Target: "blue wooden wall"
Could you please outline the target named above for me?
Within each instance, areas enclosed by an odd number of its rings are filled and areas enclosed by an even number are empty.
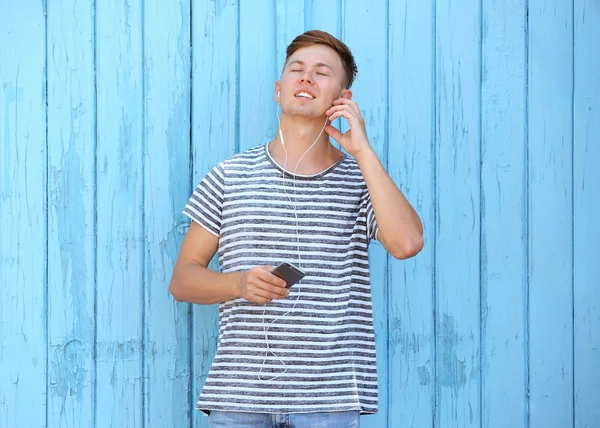
[[[176,304],[167,291],[168,281],[187,222],[180,213],[195,184],[217,161],[273,138],[276,126],[273,86],[284,60],[286,44],[305,29],[322,28],[348,42],[360,67],[353,93],[364,114],[373,147],[424,220],[426,247],[416,258],[401,262],[390,258],[376,242],[371,248],[381,413],[362,418],[365,427],[600,427],[600,177],[600,3],[596,0],[417,1],[343,0],[58,0],[54,1],[0,0],[0,427],[203,427],[207,420],[193,408],[215,349],[217,308]]]

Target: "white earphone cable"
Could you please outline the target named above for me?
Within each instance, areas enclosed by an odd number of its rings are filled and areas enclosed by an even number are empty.
[[[318,142],[328,122],[327,118],[319,134],[313,143],[304,153],[299,159],[292,174],[292,179],[294,200],[293,203],[286,189],[285,176],[287,171],[288,155],[285,145],[280,123],[280,116],[277,110],[276,114],[278,119],[278,130],[281,143],[285,153],[285,160],[282,175],[283,189],[293,207],[296,226],[296,234],[297,248],[298,264],[301,268],[301,260],[299,238],[299,224],[297,210],[296,181],[296,173],[299,165],[302,160],[307,154]],[[279,360],[282,365],[286,365],[282,359],[274,353],[269,344],[268,332],[268,328],[265,324],[266,304],[263,310],[263,316],[262,321],[265,338],[266,347],[265,356],[259,372],[258,379],[268,381],[274,380],[283,374],[287,372],[287,368],[280,374],[268,379],[263,379],[260,375],[266,362],[269,353]],[[273,319],[268,325],[272,325],[274,322],[290,313],[295,308],[300,296],[301,290],[300,282],[298,285],[298,290],[296,299],[293,306],[286,312],[282,315]]]

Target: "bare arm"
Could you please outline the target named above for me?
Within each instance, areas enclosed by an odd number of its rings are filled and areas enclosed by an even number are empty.
[[[199,304],[211,304],[223,302],[240,297],[252,302],[264,304],[276,299],[284,298],[289,294],[289,290],[285,288],[285,282],[270,273],[270,267],[265,266],[252,268],[248,271],[229,273],[219,273],[206,268],[218,248],[218,237],[209,232],[196,222],[192,221],[183,241],[173,272],[169,286],[169,290],[176,300]]]
[[[379,231],[377,238],[388,252],[397,259],[405,259],[413,256],[420,252],[424,245],[422,236],[423,232],[422,224],[417,214],[385,170],[371,146],[366,135],[365,123],[357,104],[349,98],[350,91],[346,90],[345,96],[335,100],[332,107],[325,112],[331,122],[339,117],[346,118],[351,129],[343,134],[332,126],[325,127],[326,132],[338,142],[347,151],[354,156],[358,163],[368,188]]]
[[[356,159],[360,167],[367,185],[378,227],[378,240],[391,255],[399,259],[405,259],[413,256],[420,252],[424,245],[422,224],[418,215],[387,173],[373,150],[367,150],[358,155]]]

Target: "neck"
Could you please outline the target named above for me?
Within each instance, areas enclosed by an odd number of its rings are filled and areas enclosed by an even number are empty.
[[[283,168],[287,150],[287,170],[293,173],[299,160],[301,161],[296,172],[300,174],[313,174],[325,169],[338,160],[342,154],[329,143],[329,135],[323,130],[325,123],[325,117],[315,119],[311,118],[291,117],[282,114],[280,121],[280,128],[285,145],[282,147],[279,128],[275,138],[269,145],[270,154]]]

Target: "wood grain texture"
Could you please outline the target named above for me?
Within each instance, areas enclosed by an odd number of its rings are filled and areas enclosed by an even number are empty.
[[[600,210],[600,103],[600,59],[597,42],[600,38],[600,3],[588,0],[576,0],[574,4],[574,66],[573,143],[574,163],[573,180],[574,267],[574,386],[574,426],[578,428],[591,428],[597,426],[600,420],[600,294],[598,285],[600,284],[600,225],[597,219],[597,214]]]
[[[239,109],[239,152],[267,142],[275,136],[278,125],[276,104],[274,100],[275,92],[275,83],[280,74],[276,64],[276,51],[275,4],[274,0],[259,0],[248,2],[239,0],[239,62],[238,66],[239,80],[239,91],[238,95]]]
[[[528,119],[529,141],[528,155],[529,205],[529,365],[530,427],[555,427],[573,426],[573,323],[572,182],[572,155],[573,19],[571,3],[535,0],[529,2],[529,90]]]
[[[600,130],[600,6],[595,0],[507,2],[382,2],[374,0],[178,0],[174,2],[63,0],[39,3],[4,0],[0,7],[0,427],[110,427],[207,426],[206,416],[193,409],[216,351],[218,306],[193,306],[174,302],[167,289],[177,251],[189,222],[181,212],[197,182],[219,161],[274,138],[277,127],[274,85],[281,72],[287,45],[305,29],[322,28],[346,42],[355,55],[360,73],[352,90],[366,120],[368,134],[380,158],[423,219],[426,247],[414,260],[392,260],[378,242],[370,248],[380,400],[379,415],[362,417],[363,427],[597,427],[600,416],[600,294],[599,290]],[[339,119],[333,124],[346,132],[347,123]],[[216,257],[209,267],[219,270]]]
[[[275,20],[276,42],[276,53],[275,74],[278,79],[280,77],[285,61],[287,47],[293,40],[297,36],[301,34],[305,31],[305,0],[275,0]]]
[[[381,71],[387,69],[387,12],[387,4],[374,0],[359,2],[346,2],[343,14],[344,42],[350,46],[357,62],[359,71],[352,87],[353,98],[357,103],[364,119],[370,143],[377,153],[383,165],[387,167],[388,155],[387,127],[388,123],[387,107],[388,87],[386,73]],[[375,415],[363,416],[361,426],[368,427],[382,427],[387,425],[388,409],[388,357],[387,353],[388,335],[387,317],[388,313],[388,255],[382,245],[374,240],[369,250],[371,275],[371,290],[373,305],[377,361],[379,413]],[[375,45],[364,41],[370,38],[375,38],[381,42]],[[342,120],[342,132],[347,129],[347,122]]]
[[[524,381],[527,377],[526,356],[526,304],[525,297],[526,281],[525,254],[527,242],[525,237],[526,223],[525,218],[526,184],[525,180],[526,126],[525,118],[526,72],[525,32],[526,10],[520,0],[501,3],[484,2],[482,14],[484,32],[482,36],[482,108],[481,215],[482,221],[480,259],[481,279],[481,376],[482,382],[481,397],[482,427],[526,427],[526,385]]]
[[[13,427],[39,427],[45,425],[47,400],[47,299],[47,195],[46,191],[47,159],[46,120],[46,79],[45,12],[42,3],[29,1],[10,1],[2,3],[0,16],[0,136],[2,143],[0,154],[0,409],[0,426]]]
[[[142,426],[144,421],[143,346],[145,317],[144,308],[144,286],[143,192],[144,108],[142,2],[138,0],[127,3],[113,0],[96,4],[97,109],[97,285],[96,402],[97,406],[96,423],[97,427],[125,426],[133,428]]]
[[[240,36],[238,32],[239,9],[237,1],[225,1],[195,2],[192,6],[193,51],[192,78],[192,143],[190,150],[192,157],[192,172],[188,190],[188,198],[192,190],[215,165],[233,155],[239,148],[239,85],[238,68]],[[194,306],[192,321],[192,367],[193,377],[191,385],[192,400],[195,405],[215,354],[218,334],[218,305]],[[207,419],[203,413],[195,410],[193,416],[193,427],[207,427]],[[216,255],[208,267],[218,271],[218,260]],[[183,208],[186,201],[181,201],[181,210]]]
[[[94,34],[94,7],[92,2],[65,1],[60,3],[48,3],[48,28],[47,32],[48,60],[48,291],[49,318],[48,323],[49,360],[48,367],[48,426],[62,426],[73,427],[92,423],[94,414],[95,370],[94,356],[96,315],[94,310],[95,302],[95,131]]]
[[[340,6],[341,0],[305,0],[304,15],[304,26],[306,30],[317,29],[328,32],[329,33],[336,37],[341,38],[341,13]]]
[[[436,373],[437,380],[436,427],[480,427],[480,283],[480,140],[480,56],[481,42],[479,6],[469,5],[448,0],[437,0],[436,5],[436,154],[437,182],[436,243]]]
[[[390,258],[388,305],[389,343],[388,347],[389,369],[389,427],[426,427],[433,424],[436,382],[435,373],[434,298],[435,198],[434,155],[433,146],[435,137],[432,128],[435,110],[433,73],[434,19],[432,2],[403,4],[390,2],[389,21],[389,65],[388,69],[389,89],[389,173],[420,216],[424,227],[425,247],[416,258],[401,261]]]
[[[189,381],[191,377],[190,354],[189,306],[175,303],[169,292],[168,285],[185,229],[181,216],[182,207],[189,196],[190,156],[190,55],[190,0],[179,0],[166,4],[147,0],[144,5],[144,82],[145,108],[143,180],[144,196],[144,237],[145,241],[144,262],[144,362],[144,411],[146,427],[170,426],[175,427],[191,426],[194,402],[189,392]]]

